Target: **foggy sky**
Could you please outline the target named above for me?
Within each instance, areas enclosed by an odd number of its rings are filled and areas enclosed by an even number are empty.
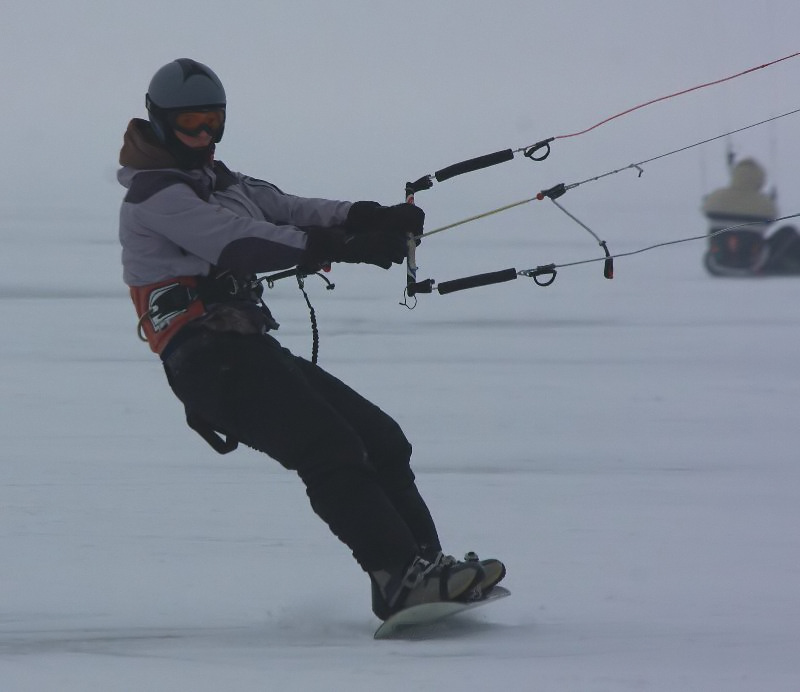
[[[757,11],[750,1],[708,2],[569,1],[565,2],[434,0],[399,3],[376,0],[298,0],[173,3],[78,0],[69,3],[13,0],[6,3],[0,33],[5,135],[1,211],[32,204],[43,213],[90,213],[99,233],[115,234],[116,213],[122,193],[114,177],[123,130],[131,117],[145,117],[144,96],[150,77],[161,65],[177,57],[192,57],[211,66],[222,78],[228,94],[228,125],[217,155],[232,168],[266,179],[295,194],[343,199],[375,199],[386,204],[401,201],[404,182],[471,157],[579,130],[636,104],[745,70],[800,50],[800,6],[793,0],[772,0]],[[639,110],[583,136],[556,142],[548,162],[536,165],[522,159],[443,183],[419,198],[431,226],[515,201],[559,182],[575,182],[799,107],[800,57],[732,81]],[[800,179],[795,165],[799,152],[800,114],[652,164],[640,180],[630,172],[578,189],[563,200],[605,228],[646,228],[656,213],[663,221],[649,241],[671,227],[662,217],[671,214],[677,235],[696,222],[701,195],[725,183],[725,148],[762,160],[784,213],[800,211]],[[528,208],[511,217],[514,222],[547,220]]]

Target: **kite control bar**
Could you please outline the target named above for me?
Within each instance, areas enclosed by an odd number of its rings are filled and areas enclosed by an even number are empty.
[[[530,146],[515,150],[510,148],[462,161],[439,170],[432,174],[425,175],[413,182],[407,182],[405,188],[405,201],[414,205],[415,193],[432,188],[434,180],[441,182],[463,174],[487,168],[513,159],[515,154],[521,151],[525,157],[535,161],[542,161],[550,155],[550,143],[555,139],[551,137]],[[478,275],[445,283],[438,287],[439,293],[446,293],[467,288],[506,281],[516,277],[516,270],[512,269]],[[435,283],[433,279],[417,281],[416,242],[409,233],[407,255],[406,298],[421,293],[432,293]]]

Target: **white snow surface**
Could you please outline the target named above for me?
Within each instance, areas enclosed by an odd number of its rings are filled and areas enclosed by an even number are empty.
[[[313,277],[306,282],[322,334],[320,364],[394,415],[414,445],[413,465],[449,552],[501,557],[507,564],[511,597],[404,641],[375,641],[367,577],[311,510],[297,477],[248,448],[218,457],[186,424],[156,358],[135,335],[135,313],[121,279],[115,217],[123,193],[114,180],[116,157],[128,118],[144,116],[143,93],[155,68],[176,57],[191,56],[216,68],[228,89],[229,118],[218,156],[231,166],[301,195],[400,202],[403,183],[463,159],[581,129],[632,105],[797,52],[798,4],[778,0],[753,13],[752,3],[516,2],[282,2],[180,3],[79,0],[67,4],[11,0],[0,27],[6,98],[0,264],[0,692],[339,690],[350,692],[451,689],[560,692],[798,692],[800,685],[800,436],[798,432],[800,278],[734,280],[709,277],[701,267],[704,240],[678,244],[619,259],[613,281],[602,278],[601,262],[561,268],[550,288],[527,279],[446,295],[421,296],[415,311],[401,307],[404,271],[336,265],[333,292]],[[546,163],[517,160],[443,183],[417,196],[431,228],[527,197],[558,182],[573,183],[796,108],[797,59],[639,111],[578,138],[557,140]],[[726,181],[725,149],[760,158],[785,214],[800,213],[799,140],[796,115],[646,165],[641,179],[632,170],[572,190],[559,201],[620,253],[705,232],[700,197]],[[578,261],[602,255],[590,236],[545,200],[425,240],[419,250],[420,277],[446,280],[481,272]],[[307,357],[312,349],[308,313],[298,289],[287,279],[266,293],[284,345]]]
[[[333,293],[308,280],[321,328],[321,363],[396,415],[415,445],[414,467],[450,552],[474,550],[506,560],[512,597],[409,641],[374,641],[367,578],[309,508],[298,479],[269,459],[246,449],[220,457],[183,424],[181,407],[168,390],[157,360],[135,336],[133,310],[117,276],[115,242],[81,235],[91,219],[9,233],[0,281],[0,318],[8,328],[0,345],[4,408],[2,420],[3,482],[0,487],[0,674],[3,690],[356,690],[440,689],[457,684],[508,690],[797,690],[799,684],[800,606],[798,602],[800,475],[797,450],[797,322],[791,306],[800,293],[798,279],[721,280],[703,274],[697,244],[667,248],[618,262],[616,279],[603,280],[599,264],[562,269],[552,287],[538,288],[528,279],[447,296],[421,296],[415,312],[398,306],[403,272],[336,266]],[[305,355],[311,347],[306,310],[296,289],[285,281],[270,292],[284,344]],[[51,254],[41,259],[53,269],[33,277],[18,271],[35,237]],[[555,243],[534,250],[554,258],[570,250]]]

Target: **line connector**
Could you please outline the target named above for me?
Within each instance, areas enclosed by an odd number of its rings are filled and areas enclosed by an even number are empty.
[[[556,265],[552,263],[547,265],[541,265],[533,269],[519,270],[517,274],[524,277],[532,278],[537,285],[544,287],[551,285],[554,281],[557,274]]]

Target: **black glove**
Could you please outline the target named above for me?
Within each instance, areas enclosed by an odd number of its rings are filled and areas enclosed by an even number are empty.
[[[417,237],[422,235],[425,215],[423,210],[413,204],[401,204],[385,207],[375,202],[359,201],[352,204],[344,224],[346,228],[354,233],[376,232],[403,233],[410,233]]]
[[[335,227],[313,227],[305,228],[308,238],[305,253],[299,265],[304,268],[319,267],[330,262],[366,263],[389,269],[393,263],[400,264],[405,260],[407,248],[405,231],[369,231],[354,233],[345,227],[337,226]]]

